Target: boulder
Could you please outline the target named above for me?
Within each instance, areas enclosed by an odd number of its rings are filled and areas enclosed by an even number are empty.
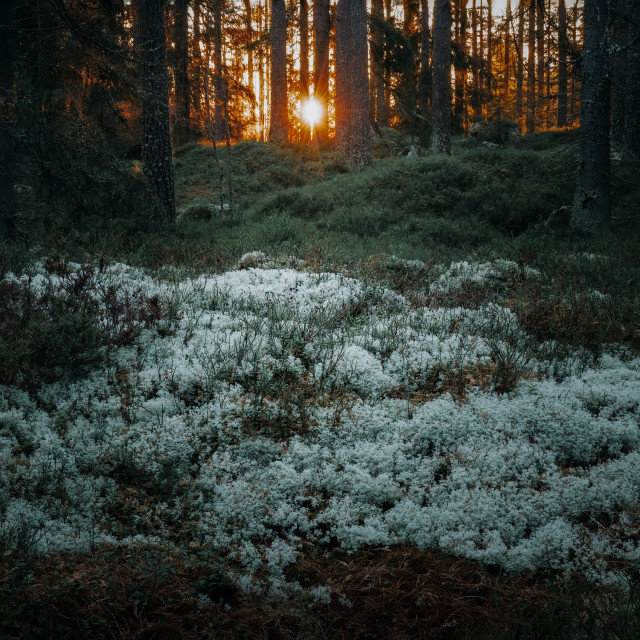
[[[505,145],[512,144],[520,135],[517,123],[512,120],[492,120],[473,123],[469,129],[469,135],[484,142],[488,142],[497,145]]]

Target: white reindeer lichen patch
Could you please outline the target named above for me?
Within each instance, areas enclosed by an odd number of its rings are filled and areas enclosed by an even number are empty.
[[[118,265],[93,273],[103,328],[111,327],[99,292],[110,286],[119,297],[141,290],[177,310],[170,319],[141,325],[132,345],[108,347],[102,363],[81,379],[61,379],[29,393],[15,387],[0,387],[0,547],[4,550],[27,548],[40,552],[87,549],[105,542],[131,544],[150,539],[166,545],[193,545],[226,557],[238,567],[237,583],[257,589],[253,575],[269,576],[262,587],[278,594],[287,590],[283,572],[304,545],[338,544],[350,551],[369,545],[411,544],[422,549],[439,549],[517,572],[549,568],[569,574],[580,571],[595,579],[593,567],[618,558],[637,558],[638,503],[640,496],[640,359],[613,352],[594,362],[577,352],[560,357],[551,345],[533,345],[512,312],[492,303],[479,309],[414,309],[397,293],[336,274],[311,274],[288,269],[250,269],[190,279],[157,280],[137,269]],[[478,369],[496,372],[500,358],[511,357],[526,372],[509,393],[499,393],[489,384],[471,384],[462,398],[441,392],[447,379]],[[510,272],[518,266],[499,260],[487,268],[455,264],[431,285],[444,292],[453,278],[478,280]],[[35,278],[5,276],[13,283],[55,293],[59,277],[40,269]],[[318,602],[327,598],[321,584],[311,593]],[[595,520],[607,515],[607,536]],[[428,387],[427,401],[410,395]],[[155,497],[142,503],[145,486]]]

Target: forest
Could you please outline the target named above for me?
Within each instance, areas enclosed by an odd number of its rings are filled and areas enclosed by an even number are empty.
[[[640,634],[640,1],[636,0],[0,0],[0,639],[246,639],[636,640]]]

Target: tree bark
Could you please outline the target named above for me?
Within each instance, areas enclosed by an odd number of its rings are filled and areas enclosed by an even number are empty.
[[[456,42],[456,63],[454,73],[454,103],[452,128],[460,134],[464,130],[464,117],[465,95],[466,73],[464,66],[464,53],[466,49],[466,24],[467,20],[466,11],[466,0],[455,0],[454,9],[455,25],[454,29]]]
[[[266,119],[265,106],[266,94],[265,65],[263,49],[260,47],[258,54],[258,109],[259,131],[259,139],[264,142],[266,131]],[[264,33],[264,24],[266,24],[263,7],[260,3],[259,24],[259,31],[261,35]]]
[[[492,4],[492,0],[487,0],[487,42],[486,57],[487,79],[487,91],[490,100],[493,92],[493,23]]]
[[[418,32],[419,12],[419,0],[402,0],[403,6],[403,30],[406,37],[409,38]]]
[[[544,0],[536,0],[536,39],[537,69],[536,73],[537,79],[537,100],[538,102],[537,111],[543,113],[543,99],[545,92],[544,74],[545,64],[544,37]]]
[[[15,0],[4,0],[0,5],[0,238],[8,238],[12,233],[14,224],[15,206],[15,192],[14,177],[15,173],[14,146],[12,131],[13,117],[13,89],[14,79],[13,56],[13,35]]]
[[[472,9],[472,56],[474,60],[473,75],[473,91],[472,104],[475,116],[479,116],[481,113],[481,101],[479,95],[480,87],[478,65],[479,61],[478,46],[478,13],[476,0],[473,0]]]
[[[429,22],[429,9],[428,0],[421,0],[421,38],[420,57],[419,102],[423,118],[427,114],[431,96],[431,69],[429,63],[430,35]]]
[[[536,32],[535,28],[536,24],[536,0],[529,0],[528,33],[528,53],[527,76],[527,106],[526,125],[527,133],[533,133],[536,128],[536,95],[535,72],[535,36]]]
[[[433,36],[433,123],[431,148],[433,153],[450,155],[451,151],[450,142],[451,79],[451,4],[450,0],[435,0]]]
[[[523,88],[524,62],[523,58],[524,54],[524,17],[525,11],[524,4],[525,0],[518,0],[518,25],[517,42],[516,46],[518,59],[517,58],[516,81],[516,106],[515,104],[516,117],[519,123],[522,124],[523,104]]]
[[[222,142],[225,138],[226,121],[224,115],[225,110],[224,107],[226,98],[225,91],[225,82],[223,72],[222,45],[222,16],[223,0],[214,0],[213,5],[213,58],[214,72],[213,76],[214,96],[214,128],[213,133],[215,142]]]
[[[203,79],[202,68],[202,56],[200,48],[201,36],[201,29],[200,25],[201,17],[201,13],[200,0],[193,1],[193,27],[192,50],[192,62],[193,68],[192,79],[191,104],[195,120],[201,127],[203,122],[202,111]]]
[[[626,62],[626,87],[624,111],[624,127],[625,155],[630,159],[636,162],[640,162],[640,33],[640,4],[635,0],[626,0],[626,14],[629,18],[629,31],[628,35],[629,47]]]
[[[256,131],[257,129],[257,119],[258,117],[256,111],[257,101],[256,99],[257,93],[255,89],[254,74],[254,53],[252,49],[247,49],[247,60],[248,86],[251,92],[252,96],[251,110],[252,118]],[[245,0],[245,19],[247,40],[250,44],[254,40],[253,15],[251,0]]]
[[[511,68],[510,47],[511,49],[511,29],[512,21],[511,0],[507,0],[506,9],[505,45],[504,46],[504,92],[503,101],[506,106],[510,104],[509,96],[510,94]]]
[[[365,0],[339,0],[337,10],[336,39],[336,144],[349,156],[351,165],[357,168],[362,168],[372,163],[369,144],[369,100],[367,62],[367,32]]]
[[[300,0],[300,97],[305,99],[309,94],[309,33],[308,10],[307,0]]]
[[[610,148],[609,143],[610,119],[610,60],[609,5],[608,0],[585,0],[584,11],[584,44],[582,60],[582,89],[580,135],[580,160],[570,225],[575,231],[588,235],[600,235],[611,230]]]
[[[329,39],[330,27],[329,0],[315,0],[313,17],[314,37],[314,95],[324,106],[325,110],[322,120],[316,127],[316,132],[319,139],[325,139],[327,134],[327,108],[329,96]]]
[[[142,147],[144,172],[153,186],[159,198],[160,206],[159,216],[163,222],[172,223],[176,219],[169,110],[165,25],[164,20],[164,0],[139,0],[140,41],[142,84],[143,142]]]
[[[190,103],[188,69],[189,58],[188,43],[188,10],[189,0],[176,0],[174,10],[174,30],[175,58],[175,92],[176,118],[174,135],[176,145],[181,145],[188,141],[190,134]]]
[[[567,22],[566,5],[565,0],[558,0],[558,97],[557,126],[560,128],[567,126],[567,61],[568,53],[567,30]]]
[[[611,138],[617,142],[621,142],[623,138],[624,126],[624,113],[626,86],[626,61],[629,44],[628,40],[629,24],[625,18],[626,0],[612,0],[614,13],[612,17],[613,54],[612,67],[612,88]]]
[[[286,36],[286,15],[285,0],[272,0],[271,29],[271,112],[269,141],[281,143],[288,141],[288,98],[287,75]]]
[[[374,121],[378,126],[386,126],[385,98],[384,81],[383,54],[383,42],[379,29],[374,29],[372,34],[371,43],[371,58],[372,80],[371,101],[370,110],[373,111]],[[372,16],[381,23],[384,19],[384,11],[383,0],[372,0]]]

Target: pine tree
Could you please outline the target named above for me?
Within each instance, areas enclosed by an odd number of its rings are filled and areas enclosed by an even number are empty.
[[[487,37],[486,60],[486,70],[487,74],[486,85],[488,98],[491,99],[493,88],[493,23],[492,0],[487,0]]]
[[[518,27],[516,47],[517,51],[516,86],[516,100],[515,111],[517,120],[521,123],[523,111],[523,98],[524,54],[524,32],[525,0],[518,0]]]
[[[247,47],[247,63],[248,83],[251,96],[251,121],[255,129],[257,120],[256,107],[257,103],[256,98],[257,93],[254,84],[254,52],[251,47]],[[253,19],[253,14],[251,0],[244,0],[245,10],[246,38],[248,43],[252,43],[254,38]]]
[[[369,145],[369,98],[367,68],[367,33],[365,0],[339,0],[337,10],[336,39],[336,144],[349,156],[352,166],[359,168],[367,166],[372,162]]]
[[[536,0],[529,0],[528,15],[528,52],[527,75],[527,104],[526,127],[527,133],[533,133],[536,128],[536,93],[535,70],[535,46],[536,42],[535,37],[536,32],[535,28],[536,22]]]
[[[578,232],[589,235],[600,235],[611,230],[610,147],[609,142],[610,92],[610,65],[609,0],[585,0],[584,11],[584,44],[582,60],[582,91],[580,129],[580,160],[570,226]]]
[[[429,26],[429,7],[428,0],[421,0],[421,29],[420,52],[419,98],[419,105],[424,119],[428,111],[431,95],[432,86],[431,69],[429,62],[430,42],[431,38]]]
[[[314,34],[314,76],[313,80],[314,84],[314,94],[320,99],[326,99],[328,95],[329,63],[329,39],[330,25],[329,0],[314,0],[313,20]]]
[[[385,99],[384,74],[384,50],[383,33],[380,27],[384,19],[384,11],[383,0],[372,0],[372,18],[374,22],[371,35],[371,58],[372,80],[372,92],[371,90],[372,103],[369,109],[374,111],[374,121],[379,126],[386,126],[387,122],[387,115]]]
[[[557,127],[566,127],[567,123],[567,61],[568,53],[567,30],[567,17],[565,0],[559,0],[558,7],[558,96]]]
[[[307,0],[300,0],[300,34],[300,95],[302,99],[309,95],[309,36],[308,7]]]
[[[458,132],[462,132],[464,128],[464,118],[466,71],[466,11],[465,0],[454,0],[453,8],[454,20],[455,45],[454,72],[454,101],[452,125],[453,129]]]
[[[225,117],[225,104],[226,100],[225,81],[223,73],[222,44],[222,18],[223,0],[213,0],[213,58],[214,72],[213,76],[214,94],[214,119],[213,136],[215,142],[219,142],[224,141],[227,123]]]
[[[431,148],[434,153],[450,155],[451,151],[450,142],[451,79],[451,53],[451,0],[435,0],[433,35],[433,123]]]
[[[625,13],[628,25],[628,31],[627,40],[629,44],[626,61],[626,73],[625,84],[626,88],[624,110],[624,127],[625,155],[630,159],[636,162],[640,162],[640,31],[640,3],[636,0],[626,0]]]
[[[286,15],[285,0],[272,0],[271,29],[271,114],[269,140],[275,142],[286,142],[288,138],[288,102],[287,79],[286,34]]]
[[[536,72],[537,88],[537,105],[536,110],[541,114],[543,110],[543,99],[545,91],[544,78],[545,61],[544,40],[544,0],[536,0],[536,5],[535,18],[536,24],[535,28],[536,42],[537,68]]]
[[[190,138],[190,100],[188,70],[189,59],[188,40],[188,10],[189,0],[176,0],[174,7],[174,23],[173,32],[175,48],[175,63],[174,67],[176,118],[174,133],[176,145],[184,144]]]
[[[169,111],[164,4],[163,0],[139,0],[139,24],[140,52],[142,75],[143,151],[143,170],[157,193],[160,204],[159,216],[164,223],[172,223],[176,216]]]
[[[511,61],[510,57],[511,51],[511,27],[512,21],[511,0],[507,0],[506,9],[505,37],[504,50],[504,91],[503,100],[506,106],[510,103],[510,92],[511,70]]]
[[[14,81],[13,54],[14,0],[4,0],[0,5],[0,238],[5,238],[11,234],[15,207],[14,182],[14,145],[12,131],[13,85]]]

